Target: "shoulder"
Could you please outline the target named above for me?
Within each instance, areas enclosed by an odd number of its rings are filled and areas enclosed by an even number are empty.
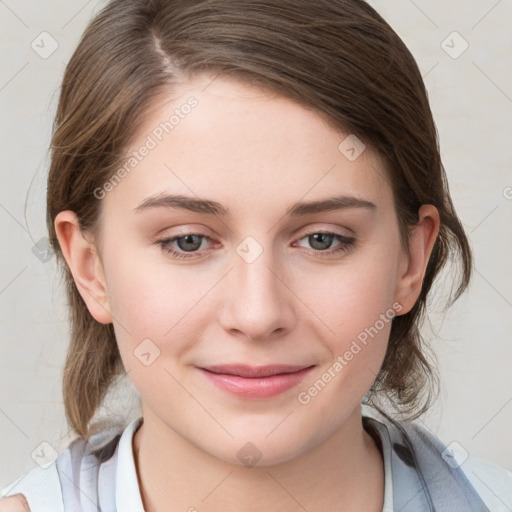
[[[470,486],[492,512],[510,511],[512,507],[512,471],[469,453],[458,442],[452,442],[447,445],[440,440],[437,435],[421,424],[413,423],[409,425],[408,433],[413,431],[417,434],[416,441],[420,456],[434,463],[437,471],[442,467],[453,474],[458,473],[464,476]],[[437,454],[436,458],[427,454],[428,452]]]
[[[473,487],[478,493],[486,504],[494,511],[509,511],[512,507],[512,471],[497,465],[486,460],[469,454],[466,459],[461,463],[460,468],[464,473]]]
[[[72,505],[80,497],[75,497],[76,489],[86,484],[91,486],[91,493],[95,490],[99,470],[103,463],[110,461],[115,462],[113,457],[120,436],[118,432],[103,432],[88,440],[77,438],[70,443],[52,462],[37,466],[21,476],[4,488],[0,489],[0,512],[8,512],[50,510],[54,512],[64,512],[68,505]]]
[[[31,512],[29,507],[26,499],[23,494],[14,495],[0,499],[0,512]]]
[[[457,442],[446,444],[426,426],[416,421],[410,422],[396,420],[381,411],[376,411],[372,408],[364,407],[362,416],[374,421],[379,428],[381,439],[386,450],[393,470],[389,472],[397,491],[393,497],[396,502],[404,501],[408,503],[408,488],[414,486],[414,482],[420,481],[425,503],[432,502],[439,504],[438,510],[490,510],[494,512],[509,512],[512,508],[512,471],[472,455]],[[424,510],[418,505],[415,510]]]
[[[26,512],[32,510],[38,510],[42,505],[47,506],[56,512],[63,512],[62,491],[57,465],[58,459],[49,464],[42,466],[38,466],[24,474],[6,487],[0,490],[0,496],[2,496],[0,503],[0,512],[7,512],[11,511],[16,512],[19,510]],[[65,452],[59,456],[63,457]]]

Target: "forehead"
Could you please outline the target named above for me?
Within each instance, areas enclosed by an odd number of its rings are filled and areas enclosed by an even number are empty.
[[[220,202],[234,204],[236,210],[243,207],[262,208],[284,207],[301,199],[312,199],[336,194],[351,194],[376,202],[391,201],[391,190],[387,181],[384,160],[350,133],[336,130],[327,124],[319,114],[279,95],[232,80],[208,77],[203,75],[174,88],[171,95],[162,97],[152,104],[142,125],[125,154],[123,177],[106,196],[106,203],[116,203],[118,207],[135,207],[147,196],[165,192],[214,198]]]

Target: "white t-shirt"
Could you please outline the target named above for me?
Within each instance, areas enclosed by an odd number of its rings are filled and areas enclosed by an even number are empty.
[[[32,512],[132,512],[144,512],[137,476],[132,444],[133,436],[142,423],[142,418],[136,418],[121,432],[103,432],[92,437],[88,444],[80,438],[69,445],[55,461],[42,467],[36,467],[0,491],[2,497],[20,493],[24,494]],[[453,493],[445,476],[441,482],[446,481],[446,497],[440,496],[438,488],[432,505],[417,474],[417,460],[412,461],[411,454],[405,443],[396,443],[397,437],[390,424],[373,409],[363,405],[363,419],[366,425],[371,424],[381,443],[385,469],[385,492],[383,512],[392,512],[396,510],[403,512],[462,512],[471,511],[510,512],[512,508],[512,472],[484,460],[464,454],[454,454],[436,439],[438,453],[444,446],[441,458],[448,476],[455,472],[460,477],[459,467],[471,485],[476,497],[473,505],[449,503]],[[415,457],[423,457],[424,447],[416,446],[413,450]],[[430,435],[421,427],[415,425],[414,430],[424,436]],[[102,452],[99,456],[92,453],[100,448]],[[424,445],[430,450],[433,443]],[[424,461],[420,459],[419,463],[425,468]],[[468,495],[467,488],[461,494]],[[435,469],[432,476],[440,473]]]

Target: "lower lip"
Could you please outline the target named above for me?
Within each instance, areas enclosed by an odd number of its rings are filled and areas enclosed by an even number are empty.
[[[274,397],[290,389],[300,383],[303,379],[314,367],[309,367],[293,373],[280,374],[259,378],[249,378],[227,374],[218,374],[199,368],[200,371],[214,384],[221,389],[239,397],[256,399],[269,398]]]

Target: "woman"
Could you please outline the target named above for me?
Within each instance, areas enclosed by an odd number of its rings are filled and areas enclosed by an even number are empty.
[[[26,510],[156,510],[460,511],[483,511],[511,505],[512,474],[492,464],[457,454],[413,420],[426,410],[434,394],[434,372],[427,361],[418,328],[433,281],[450,256],[458,256],[463,272],[453,301],[465,290],[471,275],[471,251],[448,192],[434,124],[421,75],[407,48],[384,20],[364,1],[169,1],[114,0],[89,25],[64,75],[52,146],[52,161],[48,181],[48,227],[52,244],[65,270],[73,330],[62,384],[67,417],[78,437],[54,462],[28,473],[9,486],[0,509]],[[121,429],[95,426],[92,419],[114,379],[125,371],[141,397],[142,416]],[[402,417],[398,422],[382,409],[388,404]]]

